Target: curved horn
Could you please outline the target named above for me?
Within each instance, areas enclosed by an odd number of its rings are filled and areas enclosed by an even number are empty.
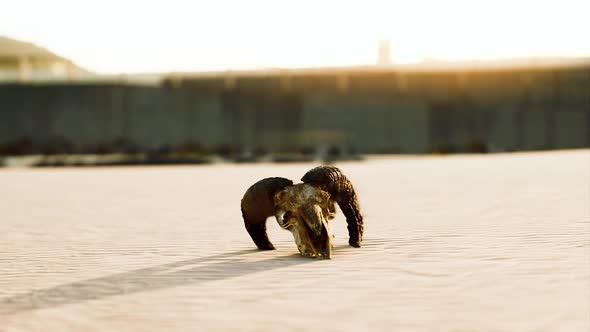
[[[264,250],[273,250],[274,247],[268,238],[266,230],[266,220],[269,216],[273,216],[277,213],[274,203],[274,195],[285,187],[293,185],[292,181],[288,179],[279,177],[272,177],[263,179],[250,186],[244,195],[241,201],[241,209],[244,222],[247,231],[259,249]]]
[[[349,244],[354,247],[360,247],[361,245],[364,228],[363,219],[357,197],[351,182],[341,171],[339,168],[332,166],[319,166],[307,172],[301,179],[304,183],[308,183],[319,187],[329,193],[338,204],[346,218],[348,226],[349,238]]]

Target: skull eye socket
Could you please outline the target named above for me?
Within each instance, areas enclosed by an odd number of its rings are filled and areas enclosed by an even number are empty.
[[[282,227],[287,227],[290,219],[292,215],[290,212],[285,212],[282,217],[282,218],[279,219],[279,225]]]

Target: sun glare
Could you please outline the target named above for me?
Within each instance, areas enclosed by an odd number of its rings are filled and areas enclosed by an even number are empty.
[[[590,44],[586,39],[590,33],[589,2],[569,0],[559,1],[386,1],[239,1],[118,1],[112,0],[89,2],[58,0],[49,2],[13,1],[8,0],[0,13],[0,34],[37,43],[73,60],[85,67],[102,73],[218,70],[281,67],[306,67],[376,64],[379,41],[388,40],[391,44],[391,63],[411,63],[430,59],[445,60],[468,60],[539,57],[577,57],[590,55]]]

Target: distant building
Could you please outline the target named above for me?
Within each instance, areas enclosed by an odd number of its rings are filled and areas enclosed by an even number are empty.
[[[0,36],[0,81],[17,81],[21,82],[40,81],[59,81],[76,79],[93,75],[91,73],[78,66],[71,61],[55,54],[46,49],[31,43],[20,41],[5,37]]]
[[[460,64],[439,62],[409,65],[376,66],[182,74],[169,75],[160,85],[133,84],[128,81],[73,81],[66,84],[0,84],[0,154],[76,152],[135,151],[154,152],[200,150],[231,154],[294,153],[328,155],[343,155],[347,153],[461,153],[590,148],[590,58],[575,59],[542,59],[504,62]]]
[[[387,66],[391,65],[390,43],[389,40],[383,40],[379,42],[378,51],[378,58],[377,65],[382,66]]]

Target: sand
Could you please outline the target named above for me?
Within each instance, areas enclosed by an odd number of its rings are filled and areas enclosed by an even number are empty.
[[[331,225],[336,237],[332,260],[299,258],[292,236],[269,218],[269,235],[278,250],[266,252],[256,250],[243,227],[239,206],[241,197],[249,185],[266,176],[283,176],[297,180],[315,164],[264,164],[146,167],[31,169],[0,168],[0,331],[438,331],[590,331],[590,150],[556,152],[440,157],[374,157],[366,161],[337,163],[356,186],[365,220],[365,239],[363,248],[349,248],[345,221],[340,210]]]

